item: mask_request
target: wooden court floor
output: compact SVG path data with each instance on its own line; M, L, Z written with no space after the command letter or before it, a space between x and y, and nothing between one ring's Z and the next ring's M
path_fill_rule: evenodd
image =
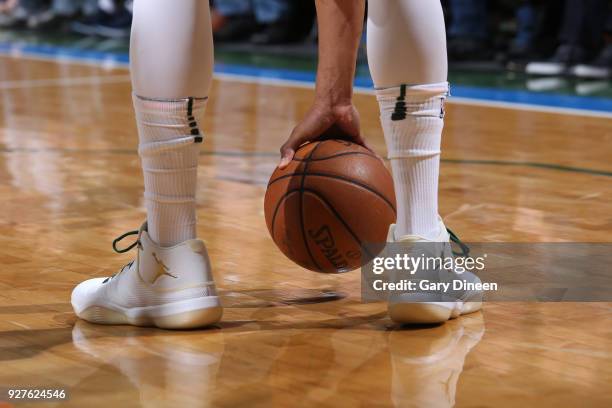
M299 268L283 257L268 236L263 217L263 192L277 160L277 149L313 97L310 89L224 80L215 81L203 128L206 135L200 162L198 199L199 234L207 243L226 310L223 321L212 329L186 332L115 326L97 326L76 320L69 302L70 290L83 279L112 274L130 259L130 254L118 255L110 250L113 238L140 225L144 217L136 132L131 105L128 71L0 56L0 387L64 387L71 398L64 403L34 403L15 406L128 407L314 407L413 407L612 407L612 304L600 303L487 303L481 312L435 327L398 328L386 317L384 304L361 304L358 272L337 276L315 274ZM612 121L608 119L449 103L443 149L440 210L448 224L467 241L548 242L609 242L612 238ZM365 133L379 154L385 151L373 96L356 95Z

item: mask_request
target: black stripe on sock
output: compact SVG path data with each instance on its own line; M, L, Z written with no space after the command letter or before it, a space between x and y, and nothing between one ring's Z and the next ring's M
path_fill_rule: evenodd
M193 96L188 98L187 113L187 119L189 123L190 130L190 134L194 136L194 143L201 143L203 140L203 138L199 131L197 122L193 114L193 106L194 100Z
M396 100L394 111L391 116L391 121L397 121L405 119L407 110L405 99L406 93L406 85L402 84L400 87L400 94Z
M193 115L193 105L194 99L193 97L189 97L188 100L187 113L188 117L192 117Z

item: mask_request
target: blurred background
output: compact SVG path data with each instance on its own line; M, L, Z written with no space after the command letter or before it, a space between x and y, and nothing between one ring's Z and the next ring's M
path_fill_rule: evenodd
M553 92L611 97L610 81L612 76L612 8L609 0L442 0L447 22L448 50L451 66L451 81L462 84L510 87L537 92ZM284 0L212 0L211 4L214 36L218 62L249 64L256 66L312 71L316 62L317 28L315 18L314 1ZM85 50L125 55L129 40L132 0L0 0L0 45L13 47L17 44L67 46ZM368 77L365 50L363 46L360 54L358 76Z

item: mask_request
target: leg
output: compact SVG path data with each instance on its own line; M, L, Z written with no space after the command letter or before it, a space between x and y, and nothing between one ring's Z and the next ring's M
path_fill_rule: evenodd
M380 0L370 3L367 28L367 50L371 74L376 88L381 112L381 121L392 166L398 208L396 238L406 235L415 235L432 240L440 234L438 215L438 183L440 147L443 124L443 104L448 92L446 40L443 12L439 1L425 0Z
M180 5L164 0L141 0L135 2L130 54L134 101L140 139L139 152L141 156L145 181L145 193L149 234L153 240L163 246L170 246L196 237L196 214L195 200L198 156L201 139L196 122L203 113L212 76L213 60L213 46L208 2L194 0L182 0Z
M180 4L163 0L136 0L134 7L134 16L130 47L130 57L133 89L136 95L149 98L181 99L189 96L200 97L207 96L212 77L213 59L213 47L210 23L210 13L208 3L196 0L181 0Z
M197 0L183 0L176 2L165 0L135 0L131 48L131 68L134 93L133 100L139 135L139 154L141 158L145 182L145 197L148 221L140 229L123 235L112 244L115 250L121 253L133 248L138 252L136 258L111 277L90 279L77 286L73 291L71 301L78 317L95 323L149 325L166 328L188 328L205 326L220 320L222 310L216 292L205 244L196 237L195 200L199 147L203 139L198 127L197 118L203 113L211 79L213 61L210 19L208 2ZM137 242L123 250L116 247L118 241L131 234L138 235Z
M370 3L367 41L368 57L380 107L382 126L392 167L397 203L397 224L391 227L388 242L434 241L427 246L428 256L439 257L441 253L448 253L450 237L438 215L438 185L440 148L444 111L444 101L448 93L445 25L440 2L435 0L380 0ZM389 316L397 323L439 323L454 317L479 310L481 306L482 292L452 291L445 297L435 294L408 291L389 298ZM426 277L448 282L456 277L453 272L442 269ZM466 270L460 277L473 283L479 282L479 277ZM418 277L425 277L428 271L423 269Z
M445 82L447 77L446 36L443 13L439 1L421 0L380 0L371 2L368 7L367 42L367 50L370 69L376 88L396 87L406 83L412 85Z

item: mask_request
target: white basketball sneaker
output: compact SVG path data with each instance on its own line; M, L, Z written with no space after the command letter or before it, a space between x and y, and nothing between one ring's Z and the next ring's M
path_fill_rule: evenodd
M77 316L92 323L107 324L127 324L139 326L153 326L169 329L184 329L208 326L219 321L222 315L222 308L216 291L206 247L201 240L189 240L172 247L159 247L148 236L146 222L139 230L126 233L113 242L113 248L121 253L137 247L136 259L127 264L116 274L111 277L90 279L79 284L72 292L71 302ZM138 234L138 240L126 249L118 249L116 244L126 236Z
M397 323L406 324L441 323L453 318L480 310L482 306L483 292L471 290L450 290L444 293L427 291L415 291L407 293L392 294L389 298L388 312L391 319ZM434 243L425 246L432 257L448 257L453 255L450 245L451 237L453 241L462 246L462 250L466 253L467 248L454 234L450 234L440 218L440 232L438 237L434 240L429 241L420 236L412 235L402 236L395 240L395 224L390 225L387 242L392 243ZM455 279L476 284L481 282L477 276L468 270L460 274L440 268L431 276L433 282L451 282Z

